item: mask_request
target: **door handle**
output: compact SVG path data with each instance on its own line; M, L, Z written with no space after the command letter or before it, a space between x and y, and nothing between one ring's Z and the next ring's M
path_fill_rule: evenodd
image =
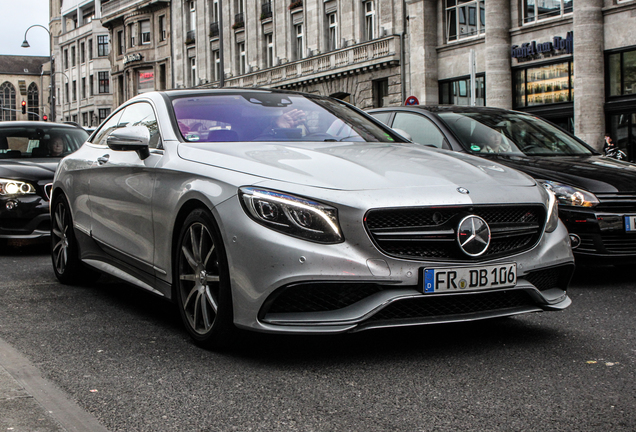
M102 165L108 162L110 156L107 154L103 156L97 158L97 161L99 165Z

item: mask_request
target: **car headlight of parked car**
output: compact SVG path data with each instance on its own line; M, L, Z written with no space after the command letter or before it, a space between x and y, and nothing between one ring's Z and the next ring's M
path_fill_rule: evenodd
M549 198L548 203L548 214L549 216L546 224L545 231L549 233L554 231L557 228L559 220L558 209L558 201L556 195L548 189L548 194Z
M338 222L337 210L330 206L304 198L280 192L252 187L244 187L239 190L240 200L247 214L255 221L271 229L296 237L321 243L338 243L344 241Z
M547 189L555 194L560 204L564 205L586 207L593 207L599 203L597 197L593 194L585 190L581 189L557 182L545 180L538 180Z
M0 195L18 195L35 194L36 192L35 187L28 183L20 181L8 179L0 179Z

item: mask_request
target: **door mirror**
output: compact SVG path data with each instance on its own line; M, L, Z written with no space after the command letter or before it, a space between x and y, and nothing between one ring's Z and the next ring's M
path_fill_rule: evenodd
M413 142L412 136L407 132L401 129L397 128L392 128L393 130L394 131L406 139L410 142Z
M150 134L148 130L145 126L132 126L113 130L107 138L107 144L110 149L118 151L136 151L141 159L146 159L149 155L149 148Z

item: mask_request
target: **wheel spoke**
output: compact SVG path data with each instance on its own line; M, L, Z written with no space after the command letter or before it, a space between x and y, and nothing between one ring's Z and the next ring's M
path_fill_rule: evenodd
M213 310L215 314L218 312L218 304L214 298L208 286L207 288L206 286L205 295Z
M194 225L190 227L190 234L192 251L192 255L196 263L200 263L201 262L201 258L200 251L198 248L198 241L197 241L194 229Z
M206 277L206 281L209 282L219 282L220 280L219 276L215 275L209 275L209 273Z
M194 271L197 271L197 263L192 253L187 249L185 245L183 245L182 248L182 252L186 260L190 266Z
M204 267L207 267L207 262L208 264L209 259L214 251L215 249L215 248L214 244L212 244L210 249L203 262Z
M196 287L193 287L188 295L186 299L183 303L183 309L187 311L188 306L193 297L198 291Z
M180 275L180 280L189 281L193 282L196 281L196 276L193 274L187 274L183 275Z
M197 323L199 319L198 314L199 316L199 312L201 300L201 298L200 294L197 290L197 294L194 303L193 318L193 322L192 324L195 331L197 327Z
M208 313L208 309L206 300L207 296L201 296L200 305L203 321L204 326L204 330L207 331L211 326L212 325L210 317Z

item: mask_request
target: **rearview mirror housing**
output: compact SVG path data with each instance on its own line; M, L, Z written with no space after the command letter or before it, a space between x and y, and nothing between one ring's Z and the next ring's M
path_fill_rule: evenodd
M141 159L146 159L149 155L149 148L150 134L148 130L145 126L132 126L130 127L119 128L111 132L107 139L107 144L110 149L118 151L136 151Z

